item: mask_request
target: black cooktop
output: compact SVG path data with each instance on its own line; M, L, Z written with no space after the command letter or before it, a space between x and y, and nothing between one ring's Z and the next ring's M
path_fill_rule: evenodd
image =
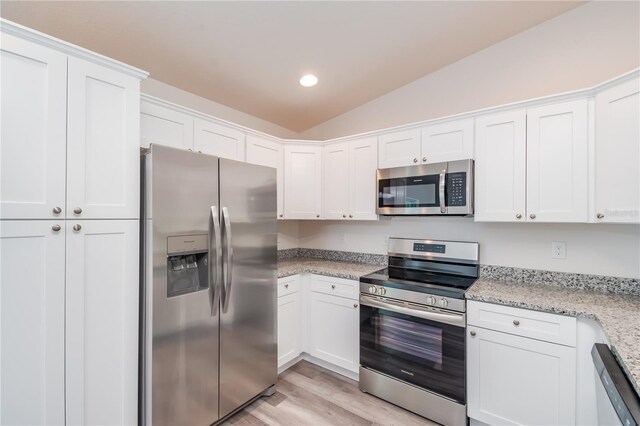
M468 277L419 271L398 270L395 268L386 268L361 277L359 282L399 289L455 298L463 300L465 291L478 279L475 277Z

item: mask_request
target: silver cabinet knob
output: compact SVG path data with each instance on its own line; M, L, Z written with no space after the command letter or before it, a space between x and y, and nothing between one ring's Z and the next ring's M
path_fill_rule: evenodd
M334 289L337 287L335 285L331 285L331 288Z
M78 207L77 207L75 208L74 208L73 212L78 215L82 213L82 208Z
M520 324L519 320L513 320L514 327L515 326L519 326Z
M188 150L189 151L193 151L190 147Z
M346 214L343 214L342 217L345 218L346 218Z
M316 218L320 218L320 215L318 214L317 213Z
M475 335L476 337L476 332L474 331L470 331L470 335L474 337Z
M522 214L518 213L517 215L516 213L516 218L519 219L523 218L522 217Z
M353 215L349 215L349 218L353 218Z
M355 302L353 305L354 308L357 308L358 306L357 302L356 304Z
M82 228L80 224L76 224L73 226L73 230L76 231L80 231L81 229Z
M428 161L427 160L427 157L423 157L422 160L424 162Z
M280 218L284 218L282 217L285 215L281 214L279 216Z
M528 216L532 219L535 219L536 217L536 215L534 214L530 214L530 216Z
M57 224L56 224L52 226L52 230L55 232L59 232L61 230L61 226Z
M289 284L285 284L284 287L287 288L289 287Z
M418 161L417 157L416 159L415 157L413 160L414 163L417 163Z
M202 151L200 150L198 150L198 153L202 153Z
M52 209L53 213L57 215L61 213L62 209L59 207L55 207Z
M596 217L599 219L601 219L605 217L605 215L601 213L597 213Z

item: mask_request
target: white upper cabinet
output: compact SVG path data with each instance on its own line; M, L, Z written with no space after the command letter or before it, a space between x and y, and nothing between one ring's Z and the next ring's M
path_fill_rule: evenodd
M416 164L420 162L421 146L421 129L412 129L379 135L378 140L378 148L379 150L378 163L379 168L387 168L405 166Z
M0 307L2 330L2 343L0 347L0 386L2 390L0 400L0 424L61 425L65 423L64 341L65 337L65 239L64 220L30 220L26 221L0 221L0 287Z
M67 55L7 34L2 34L1 55L1 100L0 219L42 219L64 217L65 201L66 98L67 94Z
M245 134L238 130L210 121L198 118L195 118L194 125L194 150L200 152L224 158L240 161L245 161Z
M331 144L323 147L323 212L323 219L347 219L349 212L350 177L349 162L349 145L346 141L341 143Z
M139 217L139 138L140 96L138 79L80 59L70 57L68 73L68 130L67 153L67 218L107 219L116 218L127 218L134 219Z
M322 145L285 145L285 201L285 219L320 219L322 211Z
M277 214L279 219L284 218L284 149L282 144L256 136L251 135L247 135L246 140L246 162L276 168L277 170Z
M140 126L140 146L147 148L152 144L156 144L183 149L193 150L193 133L194 119L190 116L169 107L164 107L148 101L142 100L141 103Z
M138 321L139 292L138 279L138 246L139 236L137 220L80 220L74 222L68 221L66 268L66 405L67 424L97 424L132 425L137 423ZM72 228L71 223L80 229Z
M370 137L349 142L349 218L359 220L377 220L376 208L377 196L377 188L376 173L378 161L377 155L378 153L377 137Z
M527 110L527 220L534 222L586 222L588 206L588 118L587 99L538 107Z
M640 78L630 80L596 94L594 167L592 171L594 184L593 192L595 207L590 217L590 221L617 223L640 223Z
M421 155L420 162L424 164L469 159L473 159L474 149L474 118L468 118L429 126L422 129L421 140Z
M475 126L476 135L475 188L475 221L525 221L526 177L526 113L524 109L514 111L482 116L476 119Z

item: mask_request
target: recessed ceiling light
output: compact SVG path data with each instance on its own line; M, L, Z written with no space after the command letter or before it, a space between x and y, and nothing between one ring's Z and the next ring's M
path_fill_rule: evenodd
M302 77L299 81L300 85L304 86L305 87L310 87L314 86L318 83L318 79L315 75L309 74L307 74Z

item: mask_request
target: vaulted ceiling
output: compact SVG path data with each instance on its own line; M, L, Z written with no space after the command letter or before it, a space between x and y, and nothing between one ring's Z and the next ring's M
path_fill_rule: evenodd
M473 53L567 11L583 3L572 1L332 1L286 2L264 1L95 1L75 2L1 1L0 16L149 71L153 78L298 132L303 131L363 104ZM302 88L297 81L305 73L315 73L321 81L313 88Z

